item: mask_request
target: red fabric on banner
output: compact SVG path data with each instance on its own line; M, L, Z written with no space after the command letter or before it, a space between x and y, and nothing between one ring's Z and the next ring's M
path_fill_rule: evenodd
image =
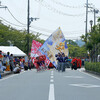
M43 55L41 53L41 52L38 51L38 50L42 45L43 44L35 40L32 41L31 53L31 57L33 64L34 62L35 57ZM44 60L45 58L45 62L48 64L51 62L46 58L45 54L43 58Z

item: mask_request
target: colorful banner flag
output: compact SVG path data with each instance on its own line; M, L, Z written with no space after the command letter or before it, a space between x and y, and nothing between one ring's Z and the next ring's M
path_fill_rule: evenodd
M42 43L41 43L37 41L33 40L32 42L31 53L31 57L33 64L34 62L35 57L40 56L43 54L37 50L42 46ZM45 62L48 64L51 62L46 58Z
M68 56L68 47L63 34L60 28L58 28L54 33L49 36L49 37L41 47L40 46L39 52L40 52L48 58L46 59L49 59L56 68L57 62L55 55L59 53L57 52L62 52L66 55L64 56Z

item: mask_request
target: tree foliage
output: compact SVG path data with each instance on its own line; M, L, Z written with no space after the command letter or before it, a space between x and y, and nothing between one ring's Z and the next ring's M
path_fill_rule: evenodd
M88 49L89 51L93 49L91 48L95 47L93 46L98 44L99 42L100 44L100 18L98 18L98 24L92 27L92 31L86 34L87 35L82 35L81 37L82 39L86 44L87 51Z
M87 52L85 47L83 46L81 47L69 44L68 43L69 55L71 57L83 57L87 56Z
M27 38L29 38L29 46L31 51L32 40L35 40L41 42L43 44L44 42L45 41L39 38L40 34L38 32L35 36L33 33L27 34L26 30L20 31L15 29L10 26L7 26L0 22L0 46L7 46L11 45L16 46L22 50L26 53L27 53ZM78 57L76 56L84 57L86 55L86 51L84 45L83 47L79 47L74 41L70 40L66 40L68 44L69 54L71 57Z
M7 26L2 23L1 21L0 24L0 46L7 46L11 45L16 46L22 50L26 53L27 51L27 38L29 38L29 46L31 51L32 40L36 40L42 43L44 43L44 40L43 40L39 38L38 38L40 34L38 32L37 35L32 34L34 33L27 34L26 30L20 31L11 27L12 26Z
M78 46L77 43L72 40L66 40L67 43L75 46Z

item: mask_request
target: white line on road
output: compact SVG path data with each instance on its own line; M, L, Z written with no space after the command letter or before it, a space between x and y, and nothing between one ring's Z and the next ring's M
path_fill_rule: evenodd
M50 84L49 95L49 96L48 100L55 100L54 89L54 84Z
M51 78L54 78L54 76L51 76Z
M100 80L100 78L94 76L84 72L80 71L82 73L92 77L98 80Z
M54 71L51 71L51 75L54 75L53 72Z
M84 78L81 76L65 76L63 77L70 78Z
M51 73L52 76L55 74Z
M78 87L89 88L99 88L100 86L100 85L87 84L71 84L69 85Z
M53 71L50 72L53 73Z
M52 80L51 78L50 82L54 82L53 78Z

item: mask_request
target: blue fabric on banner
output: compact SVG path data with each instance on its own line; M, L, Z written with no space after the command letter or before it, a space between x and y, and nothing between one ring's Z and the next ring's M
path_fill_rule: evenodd
M57 64L57 62L55 56L59 51L58 49L58 51L55 49L58 44L59 47L58 42L59 40L59 43L64 42L66 43L65 44L64 46L66 50L68 48L67 43L68 42L65 42L65 38L64 37L63 33L61 31L59 27L54 33L49 36L49 37L39 49L40 52L48 58L46 59L49 59L55 67ZM53 52L56 51L58 52ZM55 53L56 53L56 54L55 55ZM53 61L53 59L54 59L54 60Z

